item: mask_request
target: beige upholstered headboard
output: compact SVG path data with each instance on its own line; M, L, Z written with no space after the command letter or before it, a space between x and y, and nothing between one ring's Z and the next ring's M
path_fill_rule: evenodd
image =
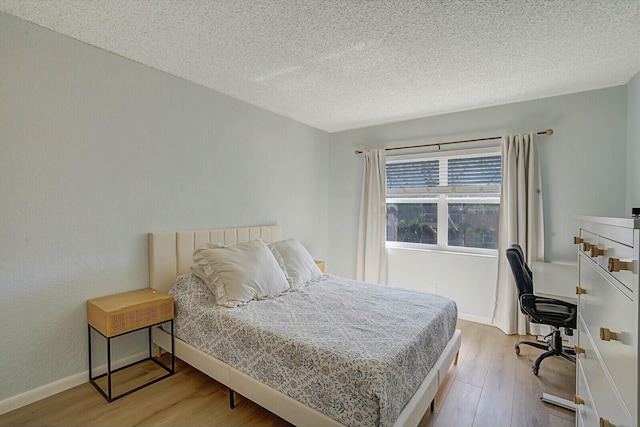
M271 225L265 226L221 229L161 232L149 233L149 284L151 288L164 292L168 292L175 282L176 277L189 272L192 264L192 254L199 246L205 243L217 243L228 245L246 242L256 239L261 239L268 243L282 240L282 226Z

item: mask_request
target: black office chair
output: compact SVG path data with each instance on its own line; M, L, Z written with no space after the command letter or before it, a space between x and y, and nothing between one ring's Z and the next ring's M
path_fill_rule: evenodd
M548 341L547 345L536 342L526 341L520 341L515 344L516 355L520 355L520 345L528 345L548 351L538 356L532 367L533 375L538 375L540 363L546 358L552 356L560 356L575 363L575 352L571 350L565 350L562 345L562 340L559 328L565 328L566 335L573 335L573 331L576 327L577 311L577 305L555 299L536 296L533 289L533 274L525 262L523 252L520 246L516 244L512 244L507 248L506 253L515 281L518 292L521 312L526 315L530 322L549 325L552 327L552 332L545 337Z

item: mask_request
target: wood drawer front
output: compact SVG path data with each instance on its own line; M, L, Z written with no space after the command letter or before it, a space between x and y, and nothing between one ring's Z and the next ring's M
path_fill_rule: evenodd
M168 321L174 318L174 311L173 300L168 300L160 303L150 304L133 307L108 314L107 318L108 332L107 336L115 336L153 325L161 322Z
M598 240L598 248L604 250L604 255L600 256L596 258L598 264L605 272L623 285L629 290L633 292L637 292L637 274L633 272L637 269L637 262L632 262L634 257L634 248L600 236ZM618 272L609 272L609 258L616 258L621 261L631 263L631 270L622 270Z
M579 344L586 351L578 356L578 371L583 374L579 381L587 385L588 394L583 391L585 387L580 391L580 383L578 383L577 390L577 394L585 400L585 405L595 410L596 416L596 425L598 425L597 420L601 417L608 420L617 426L632 426L631 421L631 415L627 409L620 394L603 368L592 341L593 337L585 330L586 326L581 316L578 323L579 333Z
M601 268L590 263L581 263L580 270L581 287L585 289L587 293L580 296L579 311L585 327L591 337L606 369L612 378L630 412L634 414L637 406L637 391L636 387L637 375L637 352L636 348L637 332L637 318L633 308L633 302L626 296L601 272ZM605 341L600 338L600 327L606 328L618 334L618 340ZM580 340L584 341L581 335Z

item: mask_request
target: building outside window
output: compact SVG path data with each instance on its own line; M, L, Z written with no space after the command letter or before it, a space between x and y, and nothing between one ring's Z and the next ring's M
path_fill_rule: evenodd
M388 157L386 166L387 180L387 246L425 248L470 252L493 253L497 250L501 175L501 159L499 148L477 150L451 151L446 154L436 153L417 155Z

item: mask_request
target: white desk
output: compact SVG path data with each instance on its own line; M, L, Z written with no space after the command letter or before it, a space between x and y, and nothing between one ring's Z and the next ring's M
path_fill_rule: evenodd
M532 263L534 294L541 296L559 299L573 303L577 303L577 298L575 292L578 281L578 270L577 265L540 262L536 262Z
M533 282L534 292L536 295L558 299L568 302L577 303L577 298L575 293L578 282L578 265L538 262L534 262L531 267L533 274ZM575 404L571 401L543 392L540 395L540 399L548 403L566 408L575 412ZM577 342L576 335L569 336L565 335L563 329L561 333L564 346L573 347Z
M540 262L534 262L532 265L534 294L539 296L553 298L576 304L577 304L577 297L575 293L578 282L578 269L577 265ZM567 336L561 328L563 343L566 346L573 347L577 342L576 335ZM533 329L534 333L540 335L545 335L551 331L551 328L544 325L539 325L539 330Z

